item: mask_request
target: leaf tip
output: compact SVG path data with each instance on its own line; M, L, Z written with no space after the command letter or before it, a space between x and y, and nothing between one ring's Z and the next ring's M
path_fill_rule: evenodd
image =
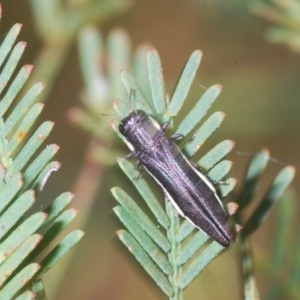
M79 210L78 210L74 208L70 208L69 210L74 217L78 214Z
M31 74L33 67L34 66L30 64L26 64L25 67L26 74L29 75Z
M17 25L15 26L21 29L23 25L24 24L18 23L14 24ZM2 6L0 5L1 13L2 11Z
M236 143L237 142L230 140L228 140L229 145L230 143L231 148L235 148L234 147Z
M263 147L261 150L261 152L267 156L271 155L270 154L270 152L268 148Z
M225 119L226 113L221 111L219 112L217 112L220 116L222 119L223 121L224 117Z
M57 151L60 149L60 146L56 144L53 144L53 148L56 152Z
M118 132L118 125L116 120L111 120L110 123L110 125L115 132Z
M85 232L81 230L77 230L77 232L80 238L82 238L85 234Z
M127 70L125 69L121 69L120 72L121 77L122 76L127 73Z
M22 41L21 40L18 44L22 50L25 49L25 48L27 44L27 42Z
M292 176L294 176L296 171L296 167L294 166L287 166L287 168L286 169L290 172Z
M231 216L236 212L239 206L237 203L233 202L228 202L227 205L228 214Z
M43 218L45 221L48 217L48 213L44 212L40 212L42 217L43 217Z
M243 228L241 225L237 224L235 224L235 229L238 234Z
M199 58L200 60L202 58L203 54L202 50L198 49L199 50L195 50L192 54L193 55L197 55Z
M114 187L110 189L111 193L114 195L116 194L119 188L118 187Z
M224 86L220 84L216 84L216 88L219 89L220 93L222 91L223 87Z
M113 98L115 99L111 100L112 105L115 110L116 110L120 102L120 99L117 98Z
M66 197L70 198L71 199L75 198L74 197L74 193L70 192L65 192Z
M147 56L149 55L153 55L152 54L157 52L155 48L151 46L150 47L147 52Z
M123 229L119 229L121 230L116 231L117 234L120 239L121 239L125 232L125 230Z
M35 243L36 246L44 237L43 235L39 234L37 234L37 239Z

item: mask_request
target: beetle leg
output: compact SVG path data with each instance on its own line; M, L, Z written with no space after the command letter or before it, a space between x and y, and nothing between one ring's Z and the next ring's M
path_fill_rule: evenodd
M192 161L189 162L193 165L194 169L195 168L199 171L204 174L205 173L201 168L199 165Z
M134 167L136 169L136 171L141 164L141 161L138 159L135 164Z
M170 123L171 122L167 121L162 125L162 131L165 132L165 131L168 127Z
M136 170L140 173L138 175L132 178L132 180L136 180L140 178L142 175L143 170L138 170L139 165L141 164L140 160L137 160L134 166L135 170Z
M226 185L228 184L224 181L220 180L211 180L214 185Z
M196 136L196 132L195 131L192 135L192 136L189 142L187 143L190 144L194 141L194 140Z
M135 152L133 151L128 154L124 156L126 157L124 158L128 158L127 159L136 157L139 155Z
M138 175L132 178L132 180L138 180L142 175L142 171L140 171Z
M173 140L175 140L179 138L183 138L184 137L183 135L179 133L176 133L172 135L169 137ZM171 122L167 121L162 125L162 132L165 132L168 127L170 123Z
M184 137L183 135L179 133L176 133L172 135L169 137L173 140L176 140L181 138L185 138Z

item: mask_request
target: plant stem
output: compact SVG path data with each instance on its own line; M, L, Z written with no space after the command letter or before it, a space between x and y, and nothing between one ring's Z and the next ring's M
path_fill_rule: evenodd
M241 235L240 241L241 263L243 279L244 293L244 299L247 300L258 300L260 299L254 276L254 268L253 257L249 240Z
M173 268L173 275L169 279L173 287L174 291L174 295L169 300L183 300L183 290L178 283L182 273L181 265L177 264L177 257L179 257L180 249L181 251L180 243L177 242L176 237L176 232L178 231L180 223L179 219L173 206L170 201L166 200L166 208L170 221L170 226L167 231L167 236L169 240L171 245L171 249L168 255L170 261Z

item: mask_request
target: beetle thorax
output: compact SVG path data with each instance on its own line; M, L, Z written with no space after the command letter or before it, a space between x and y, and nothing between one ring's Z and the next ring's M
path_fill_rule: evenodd
M141 110L137 110L132 112L122 119L119 126L119 131L132 146L133 150L138 153L139 153L145 150L150 150L154 146L157 139L161 134L161 128L157 122L152 118L148 116L145 112Z

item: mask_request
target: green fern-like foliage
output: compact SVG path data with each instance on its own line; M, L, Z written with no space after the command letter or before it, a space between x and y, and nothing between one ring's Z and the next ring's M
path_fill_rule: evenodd
M32 65L24 65L15 78L11 78L24 51L26 43L20 42L13 46L21 28L21 24L15 24L7 35L0 48L0 63L1 67L0 82L1 99L0 104L0 299L46 299L44 287L42 281L42 276L58 261L84 236L82 231L76 230L67 235L61 242L51 250L48 246L77 214L77 210L71 209L64 210L74 196L70 193L64 193L57 197L50 206L43 211L39 211L35 213L29 213L30 208L38 201L38 197L51 173L59 169L60 163L52 160L59 147L55 144L49 145L42 150L38 150L53 128L53 122L45 121L34 132L30 133L44 105L35 101L45 85L40 83L35 84L19 101L15 101L19 92L29 77L32 69ZM46 248L48 254L43 257L43 253ZM37 260L37 256L44 258Z
M255 232L267 217L274 206L283 195L284 192L294 177L295 173L295 168L291 166L288 166L282 169L273 181L258 205L247 220L244 220L243 213L246 207L254 200L256 192L258 188L259 181L270 159L269 152L265 149L262 150L255 153L250 161L245 177L243 186L240 193L235 197L235 201L239 204L239 209L236 215L236 221L242 223L244 228L241 232L239 245L242 259L241 266L243 276L244 274L243 281L244 295L245 299L258 299L259 292L258 291L254 276L253 255L248 237ZM278 227L280 230L274 232L274 257L282 260L284 253L277 247L282 247L282 226L285 226L279 217ZM273 260L269 262L270 266L275 267ZM300 274L300 268L298 264L298 271ZM284 196L281 202L285 201ZM286 209L282 212L285 213ZM296 256L294 261L297 260Z
M190 223L177 217L173 205L168 201L164 201L165 209L144 179L131 180L137 178L139 174L128 160L121 158L118 162L123 171L132 182L142 197L151 212L153 216L149 216L139 206L126 192L116 186L111 192L119 203L114 209L115 213L128 230L118 230L119 238L166 295L171 299L182 299L184 289L222 252L224 248L197 229ZM293 167L286 167L279 173L256 209L248 220L244 220L242 212L254 198L258 180L264 169L269 158L267 150L263 150L253 156L246 174L244 185L240 193L234 197L233 201L238 203L240 207L234 218L235 223L242 224L244 228L238 240L243 261L241 268L245 274L244 283L245 298L250 299L257 299L258 293L253 275L253 266L248 237L258 228L291 181L295 171ZM146 98L138 83L128 71L122 71L121 76L128 93L133 95L133 101L131 105L138 109L142 109L162 123L168 120L172 123L187 97L188 92L193 81L202 56L201 51L196 51L192 54L185 67L171 100L165 92L160 58L155 49L149 49L147 56L147 60L152 99ZM193 156L220 125L224 117L224 112L215 112L202 123L199 128L199 124L221 91L221 85L216 85L207 89L193 108L179 124L175 131L186 136L193 132L193 140L183 147L183 151L189 158ZM236 182L234 178L226 177L232 165L230 161L224 159L234 146L234 142L227 139L218 144L201 158L197 163L200 168L205 171L209 179L213 181L225 181L218 189L220 194L224 198L232 190ZM119 115L124 116L129 113L129 104L116 99L112 102ZM118 121L113 121L112 126L117 133Z
M181 299L183 291L196 277L224 248L200 231L195 229L193 225L187 221L181 222L175 213L173 206L169 201L165 201L165 208L162 207L161 203L154 194L145 180L142 178L132 181L157 221L162 230L145 214L129 195L119 188L113 188L112 192L120 205L113 209L127 229L118 231L119 237L157 284L170 299ZM181 77L170 102L167 101L164 86L161 64L157 50L149 49L147 57L148 68L152 97L151 101L146 98L138 84L129 72L122 71L122 79L128 92L134 90L134 107L143 110L161 122L168 120L172 122L173 118L177 115L185 100L198 68L202 55L201 51L195 51L191 56L185 67ZM192 143L187 143L183 150L188 157L193 156L207 139L220 125L224 117L223 112L217 112L212 115L197 129L199 122L204 117L221 90L221 85L216 85L209 88L202 96L194 107L179 125L175 132L182 133L185 137L196 130ZM207 176L213 181L220 181L226 176L233 164L227 160L222 160L234 146L234 142L226 140L221 142L199 160L198 165L207 172ZM124 159L119 159L118 164L130 179L137 177L138 173L130 162ZM234 178L228 178L220 189L220 194L224 197L232 190L236 182ZM118 100L114 100L114 105L118 113L123 116L129 112L128 106ZM117 130L116 121L113 125ZM203 250L197 255L199 249Z
M86 27L80 32L79 39L79 59L83 80L85 84L85 88L81 95L81 106L77 106L70 109L68 113L69 120L90 134L94 141L91 146L90 154L93 160L101 166L115 164L115 159L120 153L119 149L114 150L110 146L115 137L111 129L107 118L105 114L109 115L114 113L111 103L112 98L126 99L127 95L126 91L120 80L119 71L122 69L129 69L133 70L134 75L138 77L142 86L147 88L147 68L141 57L145 57L146 52L149 47L141 44L132 55L129 36L124 30L118 28L109 33L106 42L98 29L91 27Z
M84 108L73 108L69 115L73 121L90 133L94 137L102 141L100 146L93 152L100 163L110 164L115 161L116 153L107 147L111 144L112 136L107 129L107 118L99 118L99 114L110 113L110 101L113 96L123 100L129 98L119 81L119 69L129 69L133 72L122 71L121 76L128 92L133 90L131 108L141 108L158 120L161 124L167 120L172 121L180 105L182 105L195 75L201 58L201 53L197 50L191 57L171 101L165 92L159 56L155 50L149 50L146 61L146 46L140 46L131 58L129 38L123 30L118 29L111 32L106 43L96 29L89 27L81 32L79 43L80 62L86 87L82 97ZM157 199L145 180L144 177L132 181L152 213L152 216L140 209L140 205L121 189L114 187L113 192L120 204L114 210L127 229L118 232L121 239L155 281L169 297L174 299L182 297L182 290L224 249L196 229L188 222L175 217L173 208L168 201L163 208L161 199ZM254 154L249 164L242 189L240 193L231 193L229 202L238 202L240 207L233 219L245 228L237 242L243 263L240 267L245 275L243 289L247 299L257 299L258 292L255 282L252 251L248 238L260 225L293 177L294 170L290 167L285 168L278 176L268 190L265 197L260 201L260 207L248 220L244 218L243 212L256 196L257 185L269 160L269 154L265 149ZM187 118L181 122L175 132L186 134L196 132L192 143L186 143L184 150L186 155L191 157L220 125L224 117L224 113L215 111L199 128L198 125L221 90L221 86L215 85L207 90ZM221 181L230 170L232 163L222 158L233 148L233 142L225 140L201 158L198 162L212 180ZM129 161L120 158L119 163L130 180L138 175ZM129 112L129 103L114 98L113 103L119 115L124 116ZM219 186L219 190L225 196L236 182L232 179L227 179L227 184ZM276 243L279 238L275 232L276 257L283 255ZM299 268L294 267L293 278L297 277ZM288 295L293 295L295 288L290 286ZM113 125L117 132L118 122L114 120ZM269 289L274 291L274 286ZM134 78L138 78L138 84ZM283 289L287 290L286 284ZM271 297L275 295L270 292Z
M296 52L300 52L300 4L298 0L272 0L268 1L264 0L255 0L250 3L250 11L254 14L274 24L266 32L266 36L269 41L286 45L292 50Z

